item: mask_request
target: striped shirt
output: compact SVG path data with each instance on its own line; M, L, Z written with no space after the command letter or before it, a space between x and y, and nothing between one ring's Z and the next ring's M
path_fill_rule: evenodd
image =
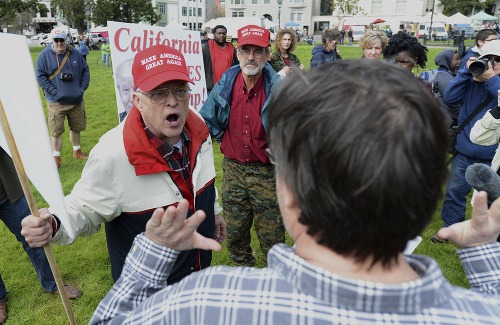
M416 280L396 285L369 282L342 277L310 264L295 254L294 249L283 244L276 245L269 251L267 268L261 269L223 266L213 267L194 273L173 286L166 286L166 279L179 252L156 244L142 234L137 236L128 257L121 277L97 308L90 324L218 324L222 325L261 324L488 324L500 324L500 243L493 243L472 248L462 249L458 252L471 285L471 290L452 286L444 277L437 263L429 257L414 255L406 256L407 261L421 277Z

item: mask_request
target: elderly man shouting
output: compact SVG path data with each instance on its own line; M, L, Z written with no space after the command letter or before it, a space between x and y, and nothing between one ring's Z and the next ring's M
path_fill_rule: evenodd
M157 45L136 53L132 67L135 90L133 94L134 105L125 121L105 134L93 149L80 179L66 199L66 207L73 233L80 235L89 235L99 230L100 224L105 223L107 243L111 262L112 275L115 280L119 278L128 252L136 235L142 232L155 209L175 205L184 198L189 202L189 209L193 211L202 209L208 217L197 229L200 234L222 241L225 235L225 225L222 219L214 216L222 212L216 201L214 158L211 139L207 128L200 116L188 108L191 82L183 54L172 47ZM50 241L67 244L75 240L60 222L46 210L42 210L39 218L29 216L23 220L23 234L31 247L39 247ZM212 252L195 249L181 254L168 280L169 284L176 282L192 272L210 266Z

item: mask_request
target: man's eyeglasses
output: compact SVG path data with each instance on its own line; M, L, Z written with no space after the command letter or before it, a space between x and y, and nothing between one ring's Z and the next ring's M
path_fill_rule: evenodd
M66 39L59 38L55 38L54 37L53 42L57 43L61 43L66 41Z
M261 58L264 56L265 52L265 50L261 48L262 49L256 49L252 51L248 49L244 48L243 48L238 49L238 50L242 56L246 58L250 56L252 53L255 58Z
M179 101L184 101L189 99L190 92L190 88L186 86L182 87L178 87L171 89L166 88L156 89L146 93L138 91L142 94L150 98L151 104L164 104L167 100L169 93L172 93L175 98Z

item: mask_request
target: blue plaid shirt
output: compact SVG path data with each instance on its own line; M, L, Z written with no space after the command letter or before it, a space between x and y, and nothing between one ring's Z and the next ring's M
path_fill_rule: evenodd
M500 242L458 251L471 286L471 290L453 286L447 282L436 262L429 257L415 255L405 256L412 268L420 275L419 279L397 285L375 283L341 277L310 264L295 254L293 248L280 243L269 250L268 261L269 267L261 269L223 266L213 267L194 273L173 286L166 286L166 280L179 252L156 244L142 234L137 236L128 257L121 277L97 308L90 324L219 324L223 325L262 324L500 324Z

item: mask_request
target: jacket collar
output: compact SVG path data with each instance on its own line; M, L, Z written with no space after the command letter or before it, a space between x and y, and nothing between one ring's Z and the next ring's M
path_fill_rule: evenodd
M150 143L141 122L142 117L138 109L134 106L123 123L125 123L123 129L123 138L125 150L130 164L134 167L136 175L145 175L163 172L172 171L172 170L157 151ZM194 162L199 149L208 136L208 129L202 119L197 116L194 112L190 110L188 116L184 129L188 134L191 140L189 153L191 162Z

